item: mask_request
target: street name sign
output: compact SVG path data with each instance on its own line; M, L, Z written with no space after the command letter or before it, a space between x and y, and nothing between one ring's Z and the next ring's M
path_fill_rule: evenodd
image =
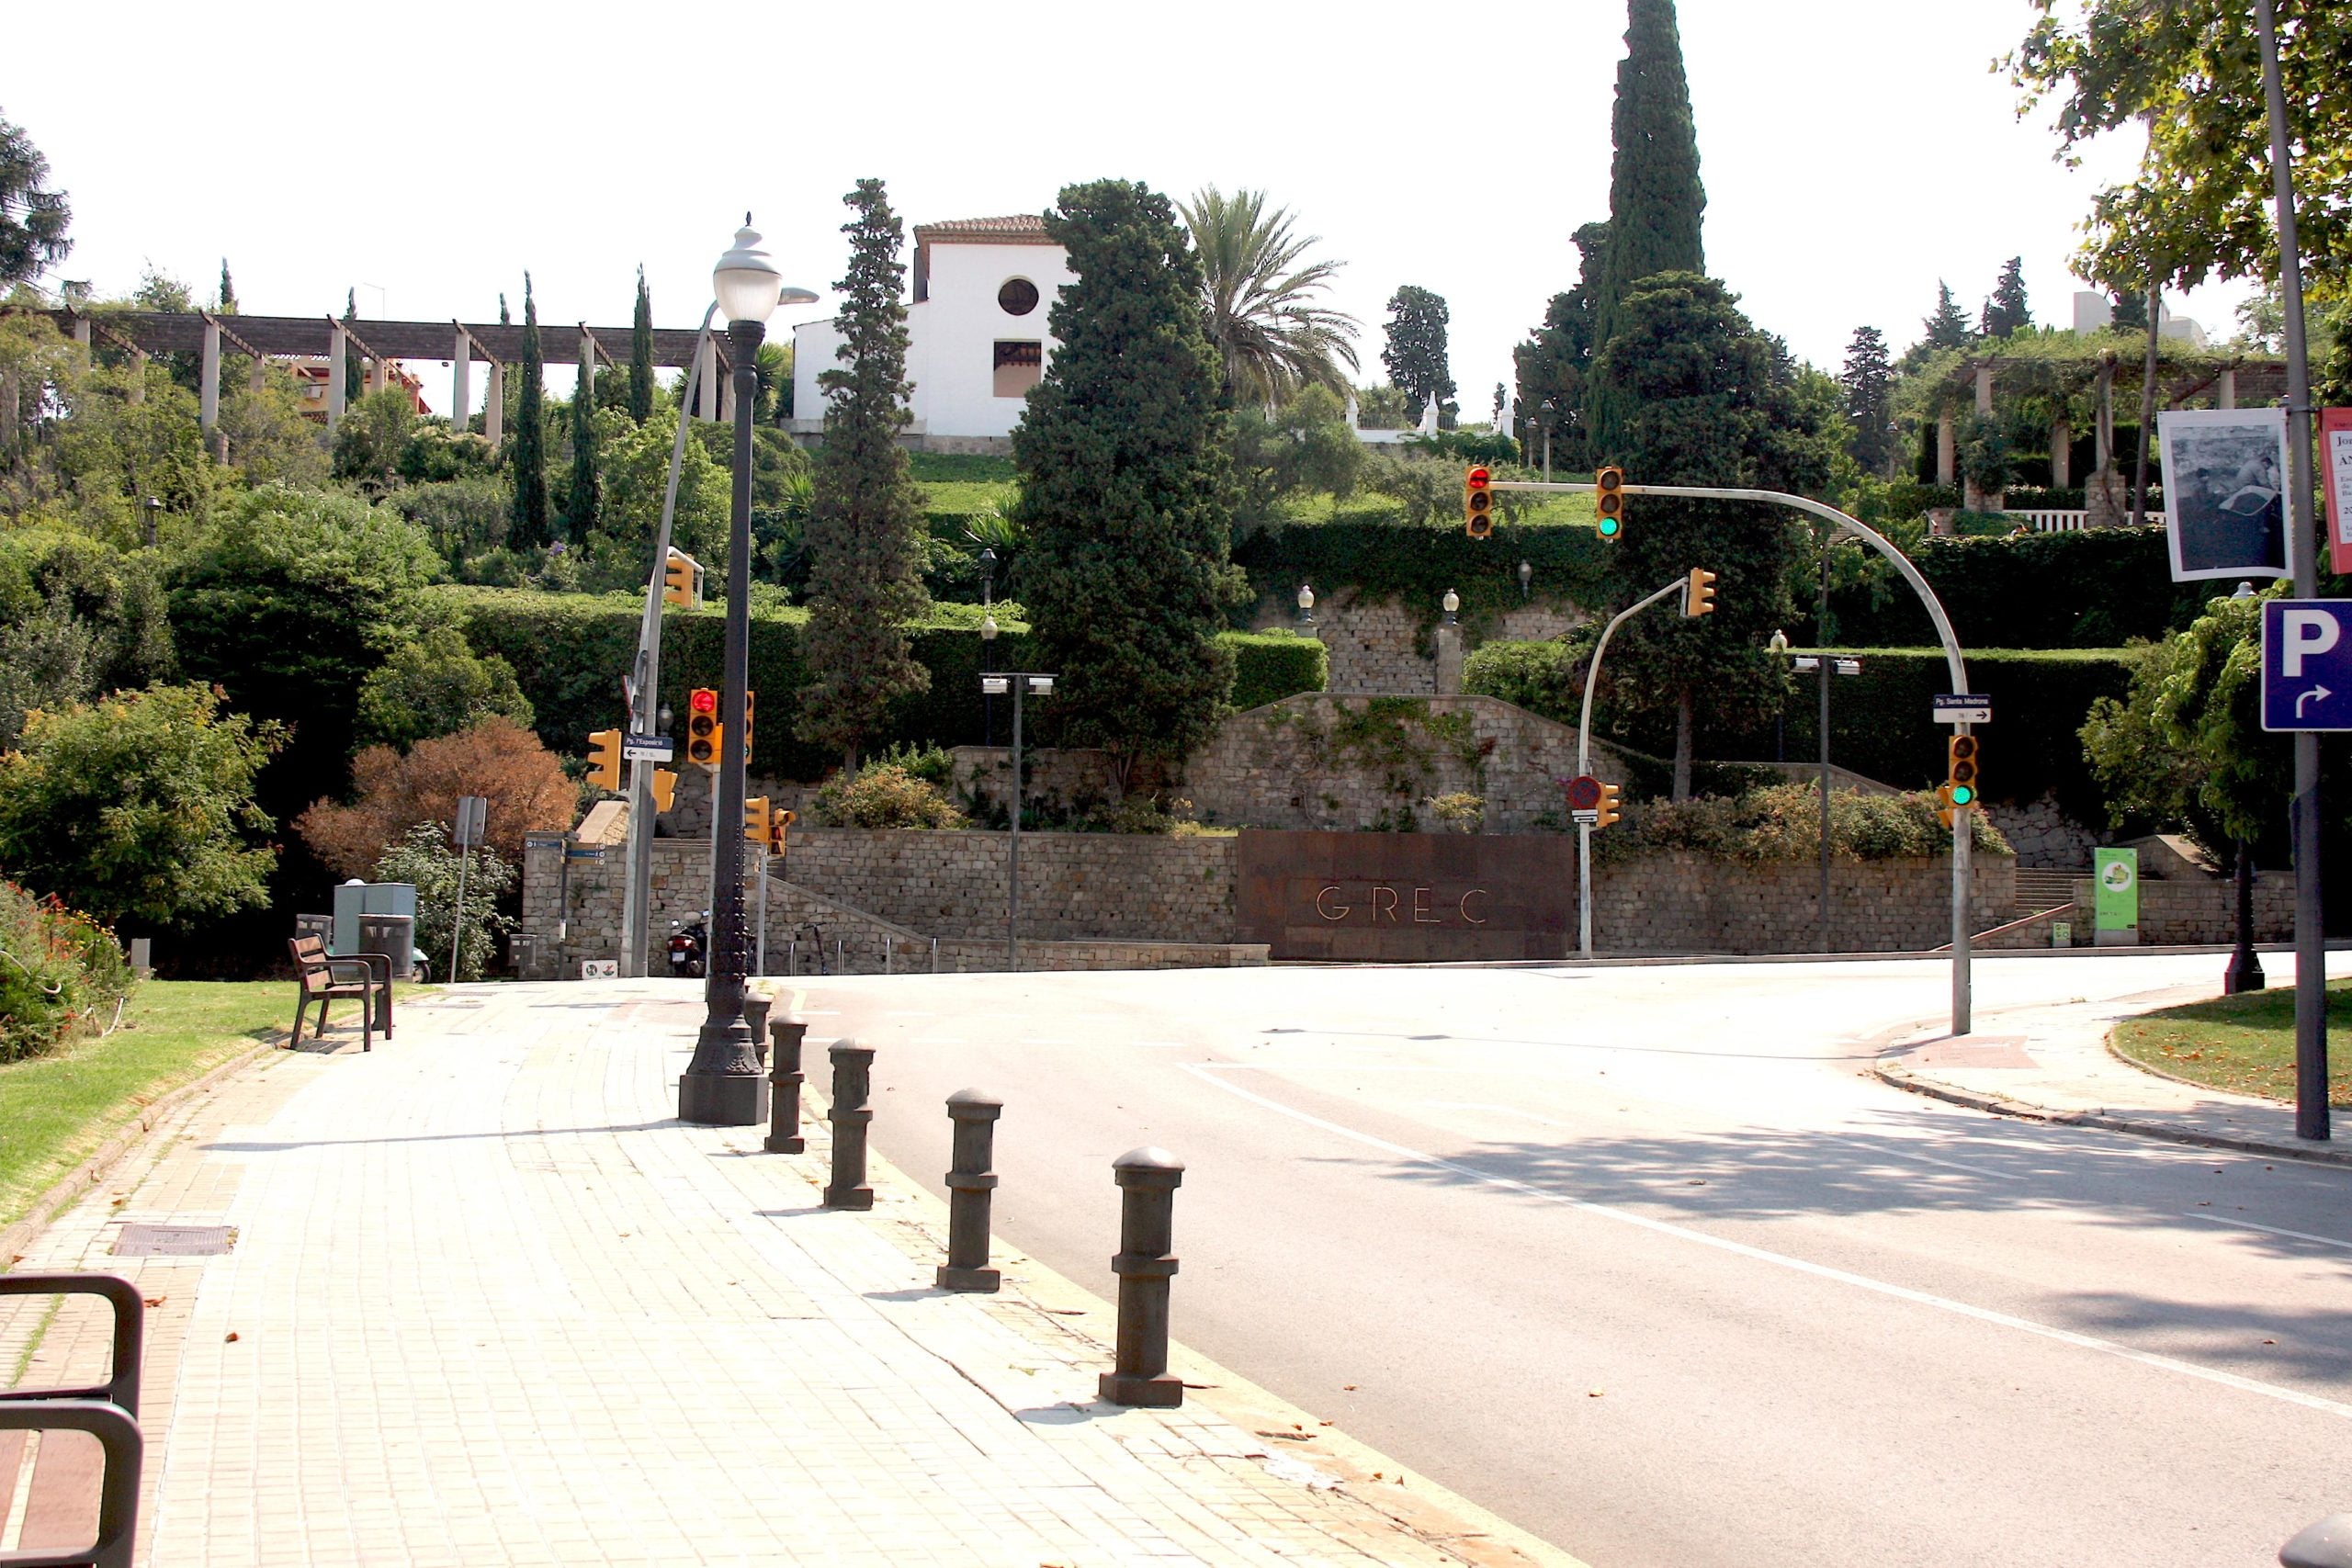
M1992 720L1990 694L1940 694L1932 697L1934 722L1945 724L1986 724Z
M664 736L628 735L624 738L622 752L624 760L663 762L672 761L674 752L673 738Z
M2352 731L2352 600L2272 600L2264 602L2261 643L2262 728L2267 731Z

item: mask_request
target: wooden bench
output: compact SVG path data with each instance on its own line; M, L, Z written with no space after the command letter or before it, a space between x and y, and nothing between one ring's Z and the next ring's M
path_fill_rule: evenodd
M313 1029L314 1039L325 1033L329 1004L335 998L358 998L362 1003L363 1050L372 1051L373 1030L379 1021L389 1040L392 1034L390 958L381 954L330 956L322 939L311 934L288 940L300 987L292 1035L288 1049L300 1045L305 1011L315 999L319 1011Z

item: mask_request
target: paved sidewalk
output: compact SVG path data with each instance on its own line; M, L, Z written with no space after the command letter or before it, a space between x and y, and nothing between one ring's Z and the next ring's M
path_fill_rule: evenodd
M828 1150L820 1124L801 1157L762 1153L759 1129L691 1129L674 1122L674 1087L702 1011L693 987L662 982L465 987L402 1006L398 1038L370 1054L276 1054L190 1103L16 1264L123 1272L152 1300L144 1419L150 1443L141 1561L161 1564L911 1563L1573 1563L1220 1370L1180 1354L1174 1370L1205 1389L1177 1412L1120 1411L1093 1400L1111 1324L1101 1304L1023 1258L999 1255L1007 1288L1000 1296L952 1296L930 1288L944 1234L937 1202L877 1163L872 1214L829 1213L818 1205ZM0 1354L34 1385L104 1368L99 1312L0 1300ZM209 1259L117 1258L110 1249L130 1221L233 1225L234 1249ZM0 1550L73 1522L28 1516L17 1456L0 1452ZM1104 1172L1104 1250L1115 1249L1117 1194Z
M2114 1023L2160 1009L2213 998L2220 992L2219 960L2212 982L2165 987L2112 1000L2005 1010L1977 1019L1978 1032L1957 1039L1939 1030L1911 1029L1892 1038L1873 1067L1878 1077L1894 1086L1999 1113L2124 1132L2202 1145L2352 1165L2352 1147L2344 1139L2319 1145L2295 1136L2292 1107L2160 1076L2120 1059L2106 1043ZM2271 960L2273 987L2292 985L2291 957ZM2346 964L2332 955L2332 969L2341 974Z

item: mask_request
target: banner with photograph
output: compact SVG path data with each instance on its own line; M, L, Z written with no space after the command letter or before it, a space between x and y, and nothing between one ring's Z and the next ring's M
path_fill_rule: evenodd
M2287 576L2283 525L2287 427L2284 409L2166 411L2158 421L2163 493L2174 581Z
M2319 454L2320 491L2327 509L2331 570L2340 575L2352 575L2352 409L2331 408L2320 411Z

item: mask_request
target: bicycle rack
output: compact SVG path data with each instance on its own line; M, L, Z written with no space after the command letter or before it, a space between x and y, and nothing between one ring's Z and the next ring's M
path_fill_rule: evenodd
M0 1274L0 1295L85 1294L104 1297L114 1310L113 1361L107 1382L96 1387L0 1391L0 1430L78 1430L95 1437L105 1452L96 1540L90 1546L53 1551L46 1550L0 1552L0 1568L131 1568L144 1441L137 1417L143 1352L143 1300L135 1285L117 1276L82 1273Z

